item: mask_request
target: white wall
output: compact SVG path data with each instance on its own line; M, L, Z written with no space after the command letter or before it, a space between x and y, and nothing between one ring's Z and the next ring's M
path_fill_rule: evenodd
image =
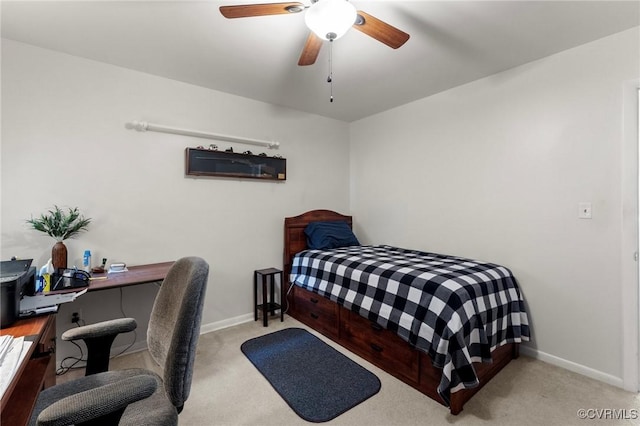
M622 211L621 189L623 88L639 76L639 33L635 28L353 123L351 127L351 208L358 236L366 243L384 243L492 261L509 267L519 282L528 306L534 339L525 352L621 386L622 382L622 304L621 255ZM592 202L593 220L578 219L578 202Z
M80 264L83 249L92 249L94 262L104 257L133 265L171 260L188 255L198 255L209 261L211 270L203 320L205 329L253 318L252 295L252 270L271 266L282 267L283 219L318 207L344 212L348 210L348 124L117 67L10 41L2 40L2 195L1 258L33 256L36 265L42 265L50 256L53 239L28 228L24 221L54 205L77 207L93 221L88 232L67 242L70 265ZM216 141L150 132L140 133L125 129L124 124L132 119L224 134L280 141L281 149L267 152L287 157L287 182L202 178L197 179L184 177L184 148L210 144ZM64 305L58 318L59 331L70 327L70 311L81 310L87 323L120 314L120 294L119 290L85 295L71 306ZM138 342L145 341L146 322L157 287L151 284L123 289L122 305L126 315L139 318ZM263 151L260 147L219 142L220 150L232 145L236 152L249 149L256 153ZM63 344L57 359L76 350ZM128 344L132 336L117 339L116 348Z

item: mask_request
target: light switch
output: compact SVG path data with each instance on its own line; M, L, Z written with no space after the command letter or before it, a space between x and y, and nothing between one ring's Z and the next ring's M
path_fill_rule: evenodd
M582 219L591 219L592 217L592 206L590 202L580 202L579 205L579 213L578 217Z

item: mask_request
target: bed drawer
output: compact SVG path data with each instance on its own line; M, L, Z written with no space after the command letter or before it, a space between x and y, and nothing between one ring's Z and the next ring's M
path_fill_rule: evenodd
M341 340L346 346L366 359L393 374L398 375L415 383L418 383L419 365L419 353L406 342L399 338L396 334L385 329L363 317L344 308L340 310L341 324Z
M296 319L308 325L314 329L330 337L337 338L338 334L338 305L322 296L298 287L294 288L294 305Z

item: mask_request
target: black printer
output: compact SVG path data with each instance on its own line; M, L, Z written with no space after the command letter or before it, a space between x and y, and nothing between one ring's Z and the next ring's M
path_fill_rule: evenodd
M2 328L10 326L18 319L20 306L20 301L23 295L33 295L35 292L35 286L36 268L31 266L32 259L18 260L4 261L0 262L0 282L1 288L0 301L1 305L0 310L0 327Z

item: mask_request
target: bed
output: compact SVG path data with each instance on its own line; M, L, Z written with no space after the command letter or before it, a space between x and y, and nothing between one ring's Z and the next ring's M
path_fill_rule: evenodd
M287 280L288 313L294 317L450 409L452 414L458 414L469 399L518 354L518 344L529 339L528 321L519 289L509 270L499 265L456 257L389 246L361 246L352 234L353 242L347 238L335 247L315 239L321 233L309 231L314 225L346 227L349 234L353 218L328 210L314 210L298 216L285 218L284 235L284 269Z

